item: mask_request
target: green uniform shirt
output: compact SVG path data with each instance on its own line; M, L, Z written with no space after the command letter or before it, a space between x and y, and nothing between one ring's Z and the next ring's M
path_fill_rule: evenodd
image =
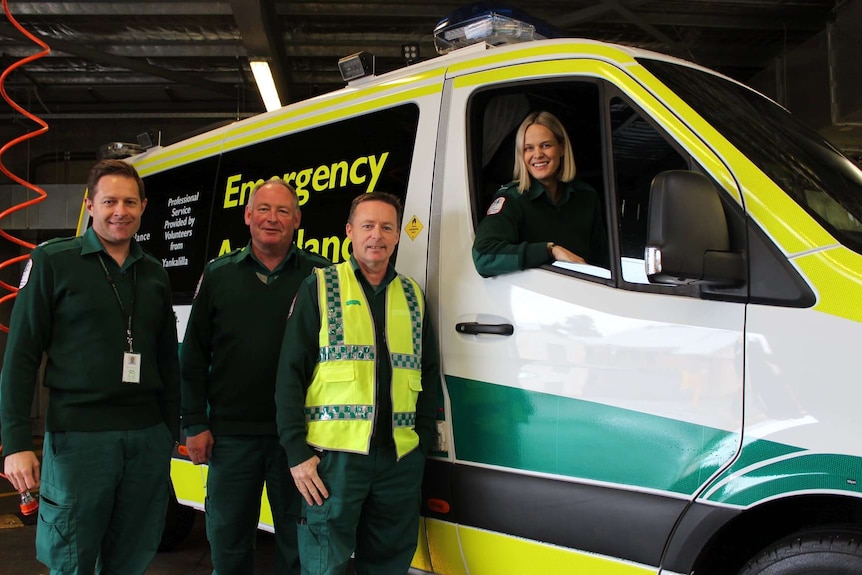
M501 188L479 225L472 252L478 274L487 277L535 267L553 262L546 246L550 242L557 244L584 258L590 264L607 268L609 260L607 237L599 194L589 185L578 180L561 184L562 197L554 206L541 182L531 179L531 187L521 194L515 181Z
M48 356L43 386L50 389L46 426L47 431L111 431L146 428L164 421L175 437L179 436L179 380L176 320L171 305L171 292L168 277L158 260L145 253L133 239L130 245L130 253L121 267L108 255L94 231L89 228L83 236L49 241L33 249L12 314L0 386L0 415L4 455L33 449L30 412L37 376L44 352ZM128 349L126 334L127 320L103 268L100 258L115 283L126 312L133 310L132 331L134 352L140 353L140 384L122 382L123 355Z
M287 452L289 465L294 466L312 457L313 452L306 442L305 398L319 355L320 310L316 276L310 276L300 287L285 333L279 361L276 394L279 440ZM423 389L417 397L415 430L419 436L420 448L426 454L433 444L436 434L436 414L440 376L440 366L438 348L427 307L423 320L421 369ZM376 399L372 446L394 445L391 422L392 416L391 381L392 367L389 361L377 360L376 365ZM389 358L385 335L386 286L398 276L394 267L390 264L383 282L375 287L371 287L352 255L351 263L368 301L375 328L376 358Z
M193 435L209 428L215 434L276 434L274 393L277 363L290 306L301 282L316 268L331 265L325 258L292 246L284 260L271 272L256 259L250 245L217 258L206 266L192 308L181 352L182 384L182 424L188 434Z

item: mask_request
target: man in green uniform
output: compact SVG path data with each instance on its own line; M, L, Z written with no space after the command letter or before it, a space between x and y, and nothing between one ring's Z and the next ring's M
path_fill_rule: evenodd
M300 515L301 499L290 477L286 456L277 439L275 416L275 378L279 352L289 309L300 283L316 268L331 264L325 258L305 252L293 245L293 236L301 217L296 192L282 180L275 178L256 186L243 213L252 238L246 247L224 255L207 264L196 295L182 347L182 415L190 458L194 464L209 463L206 505L207 529L214 571L218 575L253 574L254 553L262 490L265 482L273 517L277 547L276 568L277 574L300 573L295 529Z
M133 167L121 161L107 160L97 163L90 172L86 207L93 224L81 237L48 241L34 249L21 280L17 300L13 310L0 387L0 414L6 473L18 491L40 487L40 465L33 449L29 415L43 352L48 357L43 386L50 388L41 474L41 499L36 537L37 558L48 566L53 574L144 574L160 542L169 494L170 457L179 433L179 377L176 324L167 274L157 260L144 253L134 239L146 202L143 183Z
M276 394L279 437L287 453L293 478L305 501L299 537L303 574L343 574L353 552L358 575L405 575L417 544L420 497L425 458L436 437L436 407L440 376L437 346L421 290L414 280L396 273L390 260L400 236L401 204L395 196L374 191L354 199L345 231L354 249L349 261L318 271L301 285L287 326L280 357Z

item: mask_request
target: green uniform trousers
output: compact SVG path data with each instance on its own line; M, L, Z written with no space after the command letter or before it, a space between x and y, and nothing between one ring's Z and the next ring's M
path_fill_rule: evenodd
M317 471L330 495L321 506L309 506L303 499L303 518L298 531L303 575L344 575L350 558L354 552L354 568L357 575L406 575L417 546L421 489L425 458L418 448L397 462L395 447L372 448L369 455L331 451L323 452Z
M207 535L210 542L214 575L252 575L254 571L254 557L262 494L264 482L272 512L277 550L275 563L277 575L294 575L300 573L297 540L297 524L301 513L300 496L292 479L284 450L279 443L276 435L262 436L216 435L207 477L206 516Z
M75 431L46 433L43 448L39 512L36 537L37 559L49 567L51 575L143 575L158 549L163 529L169 493L170 458L174 443L171 433L163 423L152 427L138 430L89 432Z

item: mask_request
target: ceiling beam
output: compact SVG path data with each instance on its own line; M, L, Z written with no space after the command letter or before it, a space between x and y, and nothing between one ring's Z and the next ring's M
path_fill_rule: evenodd
M173 71L151 65L142 60L117 56L73 42L42 36L42 40L52 49L99 63L118 67L170 80L176 83L192 85L199 88L216 93L235 96L236 92L235 87L209 81L197 75ZM8 38L19 38L19 33L14 27L4 21L0 26L0 36Z
M260 59L268 62L278 94L283 105L292 101L293 87L290 78L287 53L285 49L281 28L271 1L265 0L229 0L249 60Z
M569 13L569 14L554 18L554 25L559 28L563 28L596 20L605 15L614 11L618 5L624 8L633 9L646 2L646 0L635 0L626 3L616 2L613 4L604 0L601 0L598 4Z
M678 51L685 48L680 46L673 40L654 26L644 21L636 14L628 8L620 0L602 0L603 3L611 6L613 10L635 25L673 50Z
M8 7L11 14L15 17L26 15L37 15L43 17L55 16L59 17L78 16L96 17L101 16L142 16L187 15L201 16L228 15L232 14L229 2L213 0L199 1L141 2L118 1L112 2L67 2L43 0L35 1L26 1L8 0Z

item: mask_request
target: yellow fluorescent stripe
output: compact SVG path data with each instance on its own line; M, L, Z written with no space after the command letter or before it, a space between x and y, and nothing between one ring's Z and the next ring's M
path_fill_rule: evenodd
M687 124L690 117L683 118L685 124L659 100L628 74L629 70L640 66L629 66L624 70L606 62L592 59L575 59L573 60L555 60L504 67L459 77L454 79L454 85L456 89L474 86L485 86L503 82L558 76L564 80L565 76L578 75L604 79L628 94L631 99L647 113L661 123L671 134L716 180L737 202L742 203L736 180L721 160L696 132L692 131ZM689 115L693 118L697 115L692 111Z
M354 91L334 99L310 100L308 104L285 108L276 113L257 116L220 129L210 136L191 140L187 143L157 151L133 162L142 177L272 138L308 127L317 126L351 116L416 99L442 91L443 67L428 72L390 81L358 93ZM424 82L435 77L441 78L440 82L395 93L379 98L372 98L376 94L390 92L395 88L401 88L405 85ZM360 97L362 102L349 106L343 105L354 101ZM329 109L327 113L313 115L316 111ZM301 114L302 118L290 121Z
M449 73L453 75L466 72L478 68L506 63L524 59L539 59L551 56L561 58L596 57L612 60L621 64L626 64L634 62L633 57L619 47L606 44L587 42L571 42L573 43L541 45L524 44L525 48L513 51L494 49L484 52L485 56L458 63L453 63L449 68Z
M836 240L782 190L769 179L752 166L743 188L748 212L767 232L786 254L790 255L836 244Z
M373 100L363 101L354 105L342 107L316 116L305 117L295 121L282 123L268 127L266 125L244 126L239 130L230 134L224 150L226 152L258 142L267 140L283 134L300 131L305 128L322 125L363 113L383 109L394 105L407 103L428 95L439 94L442 89L442 84L436 84L402 92Z
M261 509L258 522L274 528L274 524L271 507L269 501L266 486L264 486L261 501Z
M205 497L205 487L208 468L206 465L195 466L190 461L179 459L171 459L171 477L176 495L177 499L197 503L203 506Z
M525 573L542 573L551 574L576 573L580 575L636 575L655 574L658 569L613 559L603 556L581 552L488 531L460 526L458 529L462 546L470 575L521 575Z
M430 71L397 78L381 83L357 89L351 89L335 97L324 96L288 107L272 115L261 115L231 126L232 137L243 136L249 133L261 134L261 129L270 126L279 133L293 131L301 127L316 125L348 116L344 110L364 111L383 107L380 103L407 101L442 90L442 82L445 68L441 66ZM412 84L416 87L404 90ZM294 117L297 121L291 122ZM389 93L384 97L380 96Z
M429 548L431 561L434 572L444 575L468 575L463 563L456 524L432 519L425 519L427 538L430 544Z
M811 218L779 187L762 173L747 157L725 140L723 136L693 111L688 105L641 66L634 66L627 70L660 100L677 113L693 131L709 142L718 155L733 168L744 198L746 209L761 225L787 255L835 244L835 240Z
M814 308L819 311L862 323L862 306L857 305L862 298L862 256L842 246L831 249L813 253L795 259L794 261L805 275L810 278L817 291L818 301Z
M177 499L182 501L194 503L204 506L206 491L206 482L208 471L208 465L193 465L190 461L179 459L171 459L171 477ZM272 528L273 524L272 513L267 494L266 487L264 486L261 502L261 510L259 518L259 524Z
M207 144L202 144L195 142L190 142L177 148L170 147L159 151L138 161L131 160L142 177L173 168L205 158L221 154L224 131L220 131L215 135L207 140ZM213 142L209 140L218 140Z
M424 517L420 517L420 522L417 547L411 562L411 567L431 573L432 569L427 543L425 519Z

